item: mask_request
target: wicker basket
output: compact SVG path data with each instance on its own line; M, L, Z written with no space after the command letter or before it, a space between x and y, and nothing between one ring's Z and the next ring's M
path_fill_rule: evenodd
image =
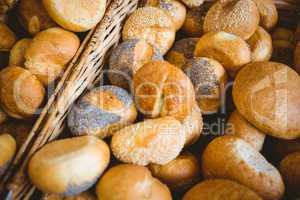
M101 73L107 57L109 53L110 48L118 44L121 34L122 24L126 16L137 8L138 0L114 0L109 6L103 19L97 26L97 27L88 33L80 49L68 67L64 75L60 81L54 93L50 98L44 109L34 125L26 141L18 152L11 166L6 174L0 181L0 186L6 189L4 197L7 199L22 200L29 199L35 188L27 181L25 171L28 160L38 149L48 142L57 138L63 128L65 119L69 109L76 99L88 88L94 85L101 77ZM295 28L298 21L298 14L300 10L300 1L296 0L274 0L279 11L281 25ZM6 9L13 6L17 0L0 0L0 9L4 5ZM208 0L209 3L214 0Z

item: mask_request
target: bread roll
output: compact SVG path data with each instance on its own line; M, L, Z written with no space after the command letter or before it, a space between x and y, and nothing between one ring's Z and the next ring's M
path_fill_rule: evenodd
M237 200L264 200L256 194L256 193L244 186L237 183L233 181L222 179L215 179L213 180L208 180L201 182L200 183L196 185L184 195L183 200Z
M124 41L132 39L144 39L155 47L159 50L162 55L166 54L173 44L175 40L175 36L176 28L175 24L170 16L165 12L161 9L153 7L143 7L145 8L140 8L133 12L129 17L125 23L123 28L122 37Z
M45 96L45 90L43 86L35 76L28 71L20 67L16 66L12 66L2 70L0 73L0 102L2 107L7 114L12 117L20 119L29 118L33 116L42 103Z
M260 24L264 29L269 30L270 30L275 27L278 21L278 14L277 9L273 1L274 0L253 0L257 6L260 16Z
M25 67L30 71L37 76L40 81L46 86L51 83L61 75L65 68L66 64L70 62L79 47L80 43L79 38L73 33L64 30L60 28L51 28L41 32L35 36L25 53Z
M92 0L94 1L81 0L71 1L73 2L58 0L43 0L43 3L48 13L53 20L58 24L64 28L71 31L76 32L83 32L93 28L103 17L105 13L106 5L106 0Z
M251 60L252 62L263 61L269 61L272 55L272 39L268 32L266 32L263 28L259 27L258 28L256 31L247 41L251 49Z
M5 172L7 168L12 160L16 152L16 143L14 139L11 135L7 134L1 134L0 137L0 176L2 176Z
M156 7L162 9L168 13L172 19L175 25L176 30L179 30L182 26L185 20L186 16L186 7L180 2L176 0L143 0L142 3L143 6L149 6Z
M93 89L89 93L85 94L71 110L68 116L68 125L71 131L75 135L94 135L101 138L105 138L114 134L118 130L134 122L137 116L137 112L131 96L123 89L113 86L106 85Z
M251 51L246 42L239 37L229 33L223 32L210 32L201 37L197 44L195 49L194 56L199 57L206 57L214 59L220 62L226 71L235 73L246 64L251 61Z
M230 116L228 121L227 124L225 132L226 135L233 135L240 138L247 142L254 148L258 151L262 149L265 139L265 134L259 130L243 118L238 111L234 111Z
M183 32L187 35L191 37L199 37L203 35L203 28L204 18L207 12L207 9L203 6L199 7L198 7L190 9L187 12L185 21L182 27Z
M179 154L183 147L185 142L185 135L182 129L181 123L172 117L162 117L164 118L151 119L126 127L115 133L112 138L111 145L111 149L115 157L122 161L122 162L135 164L140 165L146 165L151 163L160 164L165 164L176 158Z
M273 40L273 52L271 60L273 61L280 62L285 64L290 65L293 63L293 58L294 46L291 42L284 40Z
M122 43L113 50L110 57L109 64L109 72L108 76L111 83L114 85L127 89L131 89L132 85L132 77L136 72L140 68L145 64L151 61L158 60L163 60L163 58L159 51L151 45L143 40L133 39L134 40L129 40Z
M278 170L273 166L258 152L249 144L243 140L233 136L222 136L212 141L206 148L202 157L202 167L204 176L206 179L217 178L221 178L233 180L246 186L254 191L264 199L269 200L277 200L281 199L284 193L284 184Z
M272 39L275 40L283 40L288 41L292 43L294 39L294 32L292 30L282 27L278 27L273 31L272 35Z
M20 22L23 26L30 34L34 35L46 29L56 26L55 22L50 18L47 12L44 7L43 2L40 0L21 0L18 7L18 14L19 20Z
M19 40L13 47L10 52L9 59L9 65L12 66L10 65L24 66L25 58L25 53L31 43L32 40L30 39L25 38L20 40Z
M8 26L1 22L0 23L0 39L1 37L0 44L0 51L8 51L12 48L16 41L16 37L14 33L12 32Z
M222 97L227 81L227 77L226 72L222 65L218 62L212 59L208 58L200 57L196 57L196 58L188 60L186 64L183 67L184 71L191 80L195 88L196 100L203 114L207 114L216 113L221 105Z
M142 199L153 200L172 200L172 197L168 187L167 187L156 179L152 177L150 171L145 167L133 165L126 164L122 164L111 168L107 171L97 184L96 191L98 198L102 200L138 200Z
M194 56L194 52L197 42L200 39L198 38L186 38L175 42L174 46L172 48L168 53L166 56L166 60L172 64L180 68L184 67L183 66L187 61L188 60L193 58Z
M240 0L235 3L224 7L223 7L220 1L217 1L209 10L205 18L204 23L204 31L205 33L213 31L223 31L231 33L236 35L240 37L245 40L250 38L255 32L259 24L260 17L258 9L255 3L251 0Z
M295 49L294 54L294 67L295 71L297 71L299 75L300 73L300 42L298 42Z
M254 62L246 66L238 73L233 86L233 99L238 111L245 119L265 133L278 138L287 139L294 139L300 137L300 124L297 117L300 115L300 93L299 89L300 82L300 78L298 74L287 66L283 64L272 62Z
M191 8L200 7L204 2L204 0L181 0L187 7Z
M82 136L84 137L79 137L55 141L46 145L36 153L33 156L29 162L28 168L28 172L31 182L40 190L47 193L52 193L69 196L70 195L76 195L90 188L96 182L98 178L103 172L108 165L110 157L109 147L101 140L93 136Z
M84 192L77 195L73 196L62 196L55 194L45 194L42 199L43 200L97 200L97 197L88 192Z
M197 159L193 154L186 152L176 158L175 160L171 161L164 165L152 164L149 165L149 168L153 175L169 186L172 190L178 190L187 189L190 187L199 180L200 176L200 166Z
M195 95L192 83L189 79L181 70L165 61L154 61L148 63L138 70L134 76L133 81L135 96L135 101L136 105L140 112L144 114L153 118L160 116L172 116L181 121L190 114L195 100Z

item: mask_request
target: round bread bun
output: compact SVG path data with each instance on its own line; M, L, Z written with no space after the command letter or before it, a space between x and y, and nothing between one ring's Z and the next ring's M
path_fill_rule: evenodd
M0 176L2 176L5 172L7 168L12 160L16 152L16 143L14 139L11 135L7 134L1 134L0 137Z
M204 0L181 0L187 7L191 8L200 7L204 2Z
M30 39L25 38L20 40L13 46L13 47L10 52L9 59L9 64L10 66L14 65L19 66L24 66L25 58L25 53L31 43L32 40Z
M170 189L175 190L179 190L188 189L200 179L200 167L199 163L197 159L193 154L187 152L178 156L175 160L171 161L164 165L152 164L149 165L149 168L152 173L154 177L156 177L164 183L168 185Z
M125 89L131 89L132 76L136 73L136 71L140 68L145 64L151 61L158 60L163 60L163 56L159 52L158 50L144 40L132 39L134 40L129 40L122 43L113 50L110 57L109 64L109 72L108 77L111 83L114 85L121 87Z
M254 62L263 61L269 61L272 55L272 39L268 32L265 31L262 27L258 27L258 28L254 34L247 40L248 45L249 44L251 51L251 61Z
M79 47L80 43L79 38L73 33L60 28L51 28L37 34L32 41L25 53L25 67L30 71L37 76L40 81L46 86L51 83L61 75L65 68L66 64L70 62Z
M209 114L217 112L222 103L222 96L224 92L227 81L227 75L225 70L221 64L215 60L209 58L201 57L196 57L196 58L188 60L186 64L183 67L184 71L191 80L195 88L196 100L203 114Z
M0 102L3 109L8 115L14 118L21 119L29 118L33 116L43 101L45 96L45 90L43 86L39 80L31 73L23 68L16 66L11 66L0 71Z
M205 18L204 23L204 31L205 33L213 31L223 31L231 33L236 35L240 37L245 40L250 38L255 32L259 24L260 18L259 12L257 7L255 3L251 0L240 0L235 3L224 7L218 0L209 10Z
M175 42L174 46L172 48L168 53L166 56L166 60L172 64L182 69L183 65L188 61L186 60L192 59L194 56L194 52L197 42L200 39L198 38L186 38Z
M95 88L78 100L78 102L71 110L68 116L68 125L71 131L75 136L82 135L94 135L101 138L105 138L110 136L123 127L133 123L137 116L137 112L133 101L131 96L124 89L114 86L107 85Z
M15 35L10 29L7 25L1 22L0 23L0 39L1 37L0 44L0 51L8 51L12 48L16 41L16 37Z
M99 199L104 200L139 200L143 199L152 200L172 200L172 197L168 187L167 187L156 179L152 177L151 172L145 167L134 165L125 164L121 164L111 168L103 175L97 185L96 190L97 195Z
M254 191L264 199L269 200L277 200L281 199L284 193L284 184L278 170L273 166L255 149L247 142L234 136L222 136L213 140L206 148L202 157L202 168L204 176L207 179L222 178L232 180L246 186Z
M294 54L294 66L293 64L295 71L297 71L299 75L300 73L300 42L298 42L295 49Z
M278 21L278 14L277 9L273 1L274 0L253 0L257 6L260 16L260 24L264 29L269 30L273 29L276 25Z
M223 32L210 32L201 37L197 44L195 49L194 56L199 57L206 57L214 59L220 62L225 69L230 73L231 72L235 73L246 64L251 61L251 51L247 43L239 37L229 33Z
M230 116L228 121L227 124L225 132L226 135L233 135L247 142L254 148L258 151L262 149L265 139L265 134L252 125L241 116L238 111L234 111Z
M143 6L149 6L156 7L162 9L168 13L172 19L175 25L176 30L179 30L182 26L186 18L186 7L180 2L176 0L143 0L142 3Z
M92 187L99 177L107 167L110 159L110 153L109 148L105 142L93 136L81 136L83 137L78 137L67 139L58 140L48 144L43 147L36 153L33 156L29 162L28 168L28 172L31 182L40 190L47 193L52 193L69 196L80 194L82 192L87 190Z
M300 137L300 124L297 117L300 115L300 90L299 92L300 79L299 75L293 70L287 66L283 64L272 62L254 62L246 66L238 73L233 86L233 99L239 113L248 121L262 131L272 136L284 139L295 139Z
M97 197L94 195L88 192L84 192L77 195L73 196L62 196L55 194L47 194L43 195L43 196L42 200L97 200Z
M256 193L244 186L237 183L233 181L222 179L215 179L213 180L206 180L196 185L191 189L184 195L183 200L238 200L264 200L256 194Z
M275 40L283 40L288 41L292 43L294 40L294 32L292 30L282 27L278 27L273 31L272 35L272 39Z
M135 101L136 105L140 112L147 116L154 118L161 116L172 116L181 121L187 116L191 113L192 108L195 101L195 96L194 89L192 83L188 77L178 68L164 61L154 61L148 63L138 70L134 76L133 81L135 97Z
M40 0L21 0L18 6L18 14L19 20L22 25L30 34L34 35L46 29L56 26L55 22L50 18L47 12L44 7L43 2Z
M290 140L277 139L273 141L272 145L272 149L274 153L280 162L285 156L286 156L290 154L295 152L300 151L300 139Z
M205 6L200 6L200 7L189 9L187 12L185 21L182 27L183 32L187 35L191 37L199 37L203 35L203 28L204 18L207 12L207 10Z
M132 39L143 39L158 49L162 55L166 54L167 52L172 46L175 40L175 36L176 28L175 24L170 16L162 9L149 6L149 7L140 8L135 11L130 15L125 24L123 28L122 37L124 41Z
M89 30L96 26L98 22L102 19L105 13L106 7L106 0L94 0L90 1L84 0L78 0L70 2L66 0L43 0L43 3L48 13L53 20L58 24L64 28L71 31L76 32L84 32Z
M289 65L291 65L293 62L293 58L294 46L291 42L284 40L273 40L273 52L271 60L274 61L282 63Z
M130 126L128 126L115 133L112 138L111 145L111 149L115 157L121 161L126 163L130 163L144 166L151 163L158 164L165 164L176 158L184 147L185 139L185 135L182 129L181 123L172 117L162 117L164 118L150 119L146 120Z

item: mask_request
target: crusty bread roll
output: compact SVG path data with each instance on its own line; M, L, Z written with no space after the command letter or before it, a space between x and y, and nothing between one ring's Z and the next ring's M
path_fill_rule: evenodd
M73 196L62 196L55 194L47 194L43 195L43 196L42 200L97 200L97 197L94 195L88 192L84 192L77 195Z
M0 23L0 39L1 37L0 44L0 51L8 51L12 48L16 41L16 37L15 35L10 29L7 25L1 22Z
M187 7L191 8L200 7L204 2L204 0L181 0Z
M27 38L26 38L19 40L13 47L10 52L9 59L9 65L24 66L25 58L25 53L31 43L32 40Z
M165 164L169 162L177 157L184 146L185 140L185 133L183 132L181 123L172 117L162 117L164 118L150 119L146 120L142 122L126 127L115 133L112 138L111 145L111 149L115 157L123 162L127 163L131 163L141 165L146 165L151 163L160 164Z
M295 70L300 74L300 42L298 42L294 51L294 65L293 65Z
M83 136L74 138L58 140L48 144L35 153L29 162L28 168L28 172L31 182L39 189L44 192L65 195L76 195L92 187L108 165L110 158L110 153L109 148L105 142L93 136Z
M263 29L262 27L258 27L258 28L256 31L247 41L251 49L251 60L252 62L263 61L269 61L272 55L272 39L268 32Z
M214 59L220 62L225 69L230 73L231 72L235 73L243 66L251 61L251 51L247 43L239 37L229 33L223 32L210 32L201 37L196 46L194 54L197 57L206 57Z
M259 24L260 17L258 9L255 3L251 0L240 0L235 3L223 7L219 0L209 9L209 10L205 18L204 23L204 31L205 33L213 31L223 31L235 34L243 39L249 39L253 35L257 28Z
M158 49L155 48L144 40L132 39L134 40L129 40L122 43L113 50L110 57L109 62L109 69L108 78L112 84L126 89L131 89L132 85L132 77L136 72L140 68L145 64L151 61L158 60L163 60L163 56L159 53Z
M173 44L175 40L175 36L176 28L175 24L170 16L166 12L161 9L149 6L149 7L140 8L135 11L130 15L125 24L123 28L122 37L124 41L132 39L144 39L155 47L159 50L162 55L166 54Z
M6 170L13 158L16 152L16 143L14 139L11 135L7 134L1 134L0 137L0 175L1 177L5 172Z
M291 42L284 40L273 40L273 52L271 60L274 61L286 64L287 65L291 65L293 62L293 58L294 46Z
M254 148L258 151L262 149L265 139L265 134L259 130L243 118L238 111L234 111L230 116L228 121L227 124L225 132L226 135L233 135L240 138L247 142Z
M185 34L191 37L199 37L203 35L203 25L205 16L207 12L207 10L205 6L201 6L199 7L198 7L187 10L186 18L184 24L183 23L182 30L183 30Z
M184 195L183 200L239 200L243 199L244 200L264 200L260 197L254 192L248 188L233 181L222 179L215 179L213 180L206 180L196 185L191 189Z
M193 105L195 100L195 95L193 86L189 78L178 68L164 61L154 61L148 63L138 70L134 76L133 83L134 86L135 100L136 105L140 112L144 114L153 118L160 116L172 116L181 121L190 114Z
M282 27L277 27L272 33L272 39L275 40L283 40L288 41L292 43L294 39L295 35L294 37L294 32L292 30Z
M22 25L30 34L34 35L46 29L56 26L55 22L50 18L47 12L44 7L42 0L21 0L18 6L18 14L19 20Z
M35 36L25 53L25 67L34 74L35 74L42 83L47 86L49 84L59 77L64 70L67 63L72 59L76 52L79 47L80 43L79 38L73 33L60 28L51 28L41 32Z
M260 24L264 29L269 30L270 30L275 27L278 21L278 14L277 9L273 1L274 0L253 0L257 6L260 16Z
M83 32L93 28L103 17L105 13L106 5L106 0L92 0L94 1L78 0L70 2L63 0L43 0L43 3L47 11L50 16L54 21L65 29L70 30L74 32Z
M102 200L139 200L143 199L152 200L172 200L171 194L169 190L166 186L156 179L152 177L150 171L145 167L133 165L126 164L122 164L111 168L107 171L97 184L96 191L98 198Z
M202 157L202 168L204 177L208 179L215 178L223 178L233 180L246 186L254 191L264 199L269 200L277 200L281 199L284 193L284 184L278 170L273 166L255 149L245 141L234 136L222 136L213 140L206 148Z
M216 113L221 105L222 103L222 96L224 92L227 81L227 75L225 70L221 64L215 60L209 58L201 57L196 57L196 58L188 60L186 64L183 67L184 71L191 80L195 88L196 100L203 114L207 114Z
M186 38L175 42L174 46L172 48L168 53L166 56L166 60L172 64L180 68L184 67L183 66L187 61L188 60L193 58L194 56L194 51L199 38Z
M196 156L188 152L187 151L176 158L175 160L171 161L164 165L152 164L149 165L149 168L152 173L154 177L156 177L164 183L168 185L170 189L175 190L184 190L189 188L194 184L200 179L200 166Z
M23 68L16 66L12 66L2 70L0 73L0 102L2 107L7 114L12 117L20 119L29 118L33 116L36 112L39 107L42 103L45 96L45 90L43 86L39 80L31 73Z
M246 66L238 73L233 86L233 99L239 113L248 121L267 134L284 139L294 139L300 137L300 124L297 117L300 115L300 90L299 92L300 79L299 75L293 70L287 66L283 64L272 62L254 62Z
M107 85L93 89L89 93L85 94L82 98L78 100L78 103L74 105L70 112L68 116L68 125L71 131L75 135L94 135L101 138L105 138L114 134L118 130L134 122L137 116L137 112L131 96L124 89L114 86Z

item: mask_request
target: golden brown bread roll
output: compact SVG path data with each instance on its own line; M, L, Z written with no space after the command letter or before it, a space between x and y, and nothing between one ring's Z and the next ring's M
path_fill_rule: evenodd
M20 22L23 26L30 34L34 35L46 29L56 26L55 22L50 18L47 12L44 7L42 0L21 0L18 6L18 14L19 20Z
M300 42L298 42L294 51L294 68L298 73L299 75L300 73Z
M30 45L25 53L25 67L30 71L37 76L40 81L46 86L51 83L61 75L64 70L67 63L72 59L76 52L79 47L80 43L79 38L73 33L60 28L51 28L41 32L34 37Z
M41 148L38 152L34 154L29 163L28 168L28 172L31 182L40 190L47 193L52 193L69 196L70 195L76 195L91 188L108 165L110 158L110 153L109 148L105 142L93 136L83 136L74 138L58 140L48 144Z
M20 119L29 118L33 116L36 112L39 107L42 103L45 96L45 90L43 86L39 80L31 73L23 68L16 66L12 66L2 70L0 73L0 102L2 107L7 114L12 117Z
M30 39L25 38L20 40L19 40L13 47L10 52L9 59L9 65L24 66L25 58L25 53L31 43L32 40Z
M249 39L253 35L257 28L259 24L260 17L258 9L255 3L251 0L240 0L235 3L223 7L219 0L209 9L209 10L205 18L204 23L204 31L205 33L213 31L223 31L231 33L236 35L244 39Z
M10 29L7 25L1 22L0 23L0 39L1 37L0 44L0 51L8 51L12 48L16 41L16 37L15 35Z
M292 30L282 27L278 27L273 31L272 35L272 39L275 40L283 40L288 41L292 43L294 39L294 32Z
M184 67L183 66L187 61L188 60L193 58L194 56L194 51L199 38L186 38L175 42L174 46L172 48L168 53L166 56L166 60L172 64L180 68Z
M219 178L230 179L248 187L254 191L263 198L267 200L277 200L281 199L284 193L284 184L278 170L273 166L255 149L245 141L234 136L222 136L213 140L206 148L202 157L202 166L204 177L208 179Z
M143 39L158 49L162 55L166 54L173 44L175 40L175 33L176 31L175 24L170 16L165 12L161 9L153 7L143 7L145 8L140 8L135 11L130 15L125 24L123 28L122 37L124 41L132 39Z
M96 191L98 198L102 200L139 200L143 199L152 200L172 200L171 194L169 190L166 186L156 179L152 177L150 171L145 167L134 165L125 164L121 164L111 168L107 171L97 184Z
M88 192L84 192L77 195L73 196L62 196L55 194L47 194L43 195L43 196L42 200L97 200L97 197L92 194Z
M140 112L144 114L153 118L160 116L172 116L181 121L190 114L193 105L195 100L195 95L193 86L189 78L178 68L164 61L154 61L148 63L138 70L134 76L133 81L135 97L135 101L136 105Z
M203 32L203 28L204 18L207 12L207 10L205 6L201 6L199 7L193 8L188 10L187 12L185 21L182 27L182 29L186 35L193 37L198 37L202 36Z
M278 14L277 9L273 1L274 0L253 0L257 6L260 16L260 24L264 29L269 30L270 30L275 27L278 21Z
M1 134L0 137L0 176L2 176L5 172L7 168L12 160L16 152L16 143L14 139L11 135L7 134Z
M251 49L251 60L252 62L261 61L269 61L272 55L272 39L268 32L265 31L262 27L258 27L258 28L256 31L247 41Z
M146 165L151 163L160 164L165 164L169 162L177 157L184 146L185 140L185 133L183 132L181 123L172 117L162 117L164 118L150 119L146 120L130 126L128 126L115 133L112 138L111 145L111 149L115 157L123 162L127 163L131 163L141 165Z
M240 138L247 142L254 148L258 151L262 149L265 139L265 134L259 130L243 118L238 111L234 111L230 116L228 121L227 124L225 132L226 135L233 135Z
M133 123L137 116L137 112L133 101L131 96L124 89L114 86L107 85L96 88L92 90L88 93L83 96L73 107L70 112L68 116L68 125L71 131L75 136L82 135L94 135L101 138L105 138L112 135L117 131L126 126Z
M195 49L194 56L199 57L206 57L214 59L220 62L226 71L235 73L246 64L251 61L251 51L247 43L239 37L229 33L223 32L210 32L201 37L197 44Z
M174 190L178 190L187 189L189 188L199 180L200 176L200 166L198 161L196 157L192 154L188 152L185 152L177 157L177 158L171 161L164 165L152 164L149 165L149 168L152 173L154 177L156 177L164 183L168 185L170 189Z
M132 77L136 72L140 68L145 64L151 61L158 60L163 60L163 56L159 53L158 49L155 48L144 40L132 39L134 40L129 40L122 43L113 50L110 57L109 62L109 70L108 77L111 83L114 85L121 87L125 89L131 89L132 85Z
M294 46L291 42L284 40L273 40L273 52L271 60L274 61L282 63L289 65L291 65L293 62L293 58Z
M95 0L91 1L81 0L71 1L73 2L58 0L43 0L43 3L48 13L53 20L58 24L64 28L71 31L76 32L83 32L91 29L96 26L98 22L102 19L105 13L106 5L106 0Z
M200 7L204 2L204 0L181 0L187 7L191 8Z
M184 195L183 200L237 200L264 200L260 197L254 192L248 188L233 181L222 179L215 179L213 180L206 180L196 185L191 189Z
M221 105L222 97L227 81L227 75L225 70L221 64L215 60L209 58L201 57L196 57L196 58L188 60L186 64L183 67L184 71L191 80L195 88L196 100L203 114L207 114L216 113Z
M294 139L300 137L300 124L297 117L300 115L300 90L299 92L300 79L299 75L293 70L287 66L283 64L272 62L254 62L246 66L238 73L233 86L233 99L239 113L248 121L262 131L272 136L284 139Z

